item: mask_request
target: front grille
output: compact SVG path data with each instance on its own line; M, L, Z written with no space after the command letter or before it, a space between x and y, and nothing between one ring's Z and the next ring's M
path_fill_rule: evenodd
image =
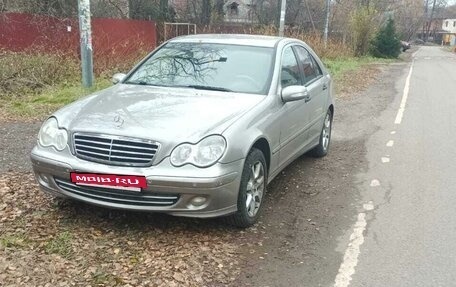
M149 192L145 191L139 192L106 188L86 186L76 185L66 180L55 178L55 181L58 187L65 191L75 195L81 196L85 198L118 204L140 206L170 206L175 204L179 198L179 194L162 194Z
M74 144L74 150L77 157L87 160L104 163L112 165L131 166L150 166L159 147L158 143L147 140L119 137L107 135L102 135L82 134L76 133L73 138Z

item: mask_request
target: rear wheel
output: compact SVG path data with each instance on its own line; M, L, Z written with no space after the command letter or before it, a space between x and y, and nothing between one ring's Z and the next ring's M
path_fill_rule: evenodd
M263 197L266 191L267 177L267 168L265 158L263 154L259 149L253 148L249 153L244 164L240 187L237 204L237 212L234 214L226 218L227 223L238 227L245 228L251 226L257 221L262 205Z
M309 154L316 157L323 157L327 155L329 148L331 138L332 126L332 117L333 117L332 113L330 109L329 108L325 117L323 127L320 136L319 144L314 148L311 150Z

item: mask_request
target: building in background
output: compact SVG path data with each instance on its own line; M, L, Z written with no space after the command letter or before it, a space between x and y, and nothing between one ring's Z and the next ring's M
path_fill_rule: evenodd
M444 19L442 22L442 29L444 32L442 36L442 44L445 45L456 45L456 19Z
M423 28L419 30L417 34L418 38L423 40L424 41L432 42L440 44L442 43L443 36L446 32L446 31L442 29L443 18L435 18L429 23L430 22L425 22L422 27Z

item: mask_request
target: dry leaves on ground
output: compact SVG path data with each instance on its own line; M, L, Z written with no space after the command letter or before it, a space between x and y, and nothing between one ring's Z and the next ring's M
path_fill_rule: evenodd
M94 286L219 286L231 283L240 272L240 249L246 233L226 226L217 221L200 220L170 217L165 215L116 211L99 208L79 203L52 199L45 196L37 187L31 174L10 173L0 177L0 281L6 286L69 286L73 285Z
M380 65L368 65L359 69L351 71L345 72L338 82L336 98L348 98L367 90L370 85L377 79L382 70Z

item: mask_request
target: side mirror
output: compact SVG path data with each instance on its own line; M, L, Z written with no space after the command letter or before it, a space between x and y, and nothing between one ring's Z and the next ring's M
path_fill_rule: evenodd
M122 81L126 76L126 74L122 73L117 73L113 75L112 79L112 83L115 84L116 84Z
M309 98L308 89L304 86L303 86L294 85L283 88L282 91L281 96L284 103L289 102L306 99L306 102Z

